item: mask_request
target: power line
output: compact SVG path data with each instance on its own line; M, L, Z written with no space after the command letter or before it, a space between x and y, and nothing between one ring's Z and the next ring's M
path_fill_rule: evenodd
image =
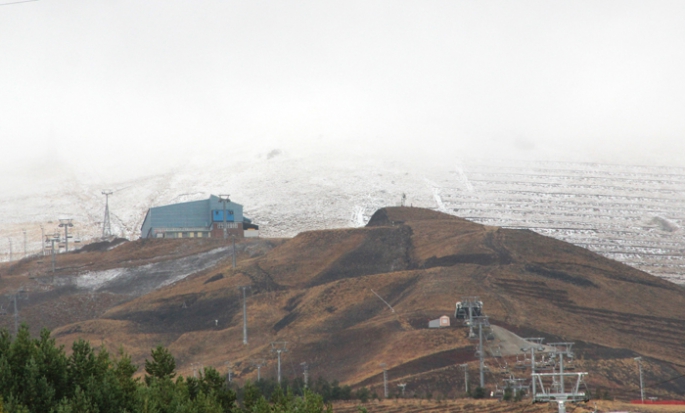
M21 1L8 3L0 3L0 6L3 6L17 4L31 2L40 1L38 0L25 0Z

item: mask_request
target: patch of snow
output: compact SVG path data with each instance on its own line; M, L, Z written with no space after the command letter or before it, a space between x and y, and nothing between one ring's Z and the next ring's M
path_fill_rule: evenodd
M125 271L125 269L119 268L96 272L90 272L76 276L75 283L78 288L96 290L110 281L122 275Z

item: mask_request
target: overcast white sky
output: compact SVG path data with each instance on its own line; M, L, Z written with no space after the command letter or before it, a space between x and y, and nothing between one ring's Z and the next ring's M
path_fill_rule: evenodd
M685 2L632 1L359 1L97 0L44 0L0 7L0 140L3 169L22 161L25 165L68 165L87 170L96 166L137 173L169 167L191 158L230 155L233 147L296 151L308 145L355 148L358 154L371 144L370 157L384 144L410 156L477 157L571 160L685 166Z

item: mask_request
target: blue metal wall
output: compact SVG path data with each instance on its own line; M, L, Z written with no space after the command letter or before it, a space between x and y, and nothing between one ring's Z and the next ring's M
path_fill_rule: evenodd
M224 211L222 210L212 210L212 218L214 222L223 222L224 220ZM226 212L226 222L234 222L234 216L235 218L234 212L233 210L227 209Z
M149 233L152 228L209 228L213 222L223 222L223 215L224 205L217 196L211 195L209 199L182 203L150 208L141 227L141 237L149 237ZM227 218L227 222L243 222L243 209L242 205L232 202L226 202ZM232 214L228 213L230 211L234 212Z

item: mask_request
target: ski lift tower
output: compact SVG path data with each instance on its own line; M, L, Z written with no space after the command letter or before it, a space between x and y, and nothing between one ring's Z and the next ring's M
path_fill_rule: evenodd
M474 317L479 317L483 315L482 308L483 310L483 302L477 297L464 297L462 300L456 303L455 318L464 320L465 324L469 326L469 337L474 339L475 335L473 327L474 325L473 321Z
M558 413L566 413L565 405L569 402L577 402L584 401L586 396L580 392L580 384L584 381L583 377L589 373L583 372L566 373L563 369L563 364L564 356L572 359L573 355L571 349L574 343L569 342L549 343L548 345L554 347L552 355L559 360L559 372L547 373L532 373L533 379L539 387L539 391L533 394L533 402L556 402L558 405ZM565 378L572 379L576 379L572 389L567 389ZM552 380L551 384L545 385L545 380Z
M28 300L28 292L23 289L23 287L11 294L7 295L10 301L13 302L14 312L13 314L14 318L14 330L15 338L18 333L19 323L19 313L18 309L17 300ZM3 307L0 312L3 315L7 315L7 311Z
M257 381L259 382L261 379L261 367L265 365L265 363L263 359L258 359L260 360L254 360L252 361L252 365L257 368Z
M535 351L537 350L541 352L545 350L542 344L544 340L544 337L532 337L530 338L526 338L524 339L532 344L528 347L522 347L521 350L524 353L530 350L531 354L531 384L532 388L531 392L533 400L535 400L536 388L536 382L534 376L536 372L536 364Z
M61 228L64 228L65 236L64 234L65 252L68 252L68 239L71 238L68 234L68 230L69 228L74 226L72 222L72 219L59 219L60 223L58 226Z
M478 348L477 355L479 359L480 387L483 388L484 386L484 358L483 335L483 327L489 327L489 321L487 316L473 316L472 319L472 325L478 326L478 330L479 344Z
M281 382L281 353L283 352L287 352L287 342L283 341L278 341L280 342L273 342L271 343L272 347L272 352L276 352L277 353L278 363L278 374L277 378L279 385Z

